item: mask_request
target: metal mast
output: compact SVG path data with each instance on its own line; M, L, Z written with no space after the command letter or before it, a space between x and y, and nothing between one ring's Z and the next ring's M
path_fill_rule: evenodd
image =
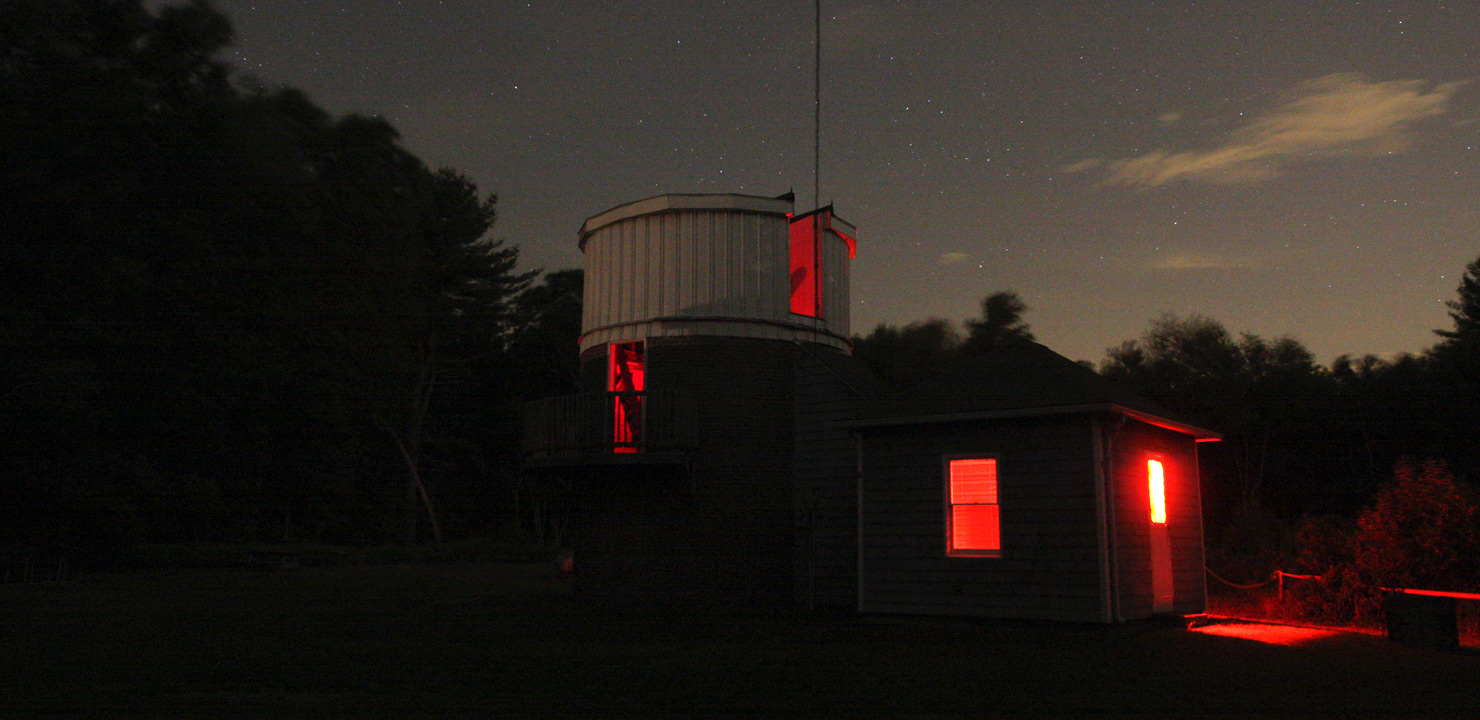
M814 5L814 208L821 208L820 195L820 74L821 52L821 0L815 0Z

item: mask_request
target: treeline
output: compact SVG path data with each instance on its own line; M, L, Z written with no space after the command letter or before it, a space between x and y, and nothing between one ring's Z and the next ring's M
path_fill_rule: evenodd
M256 85L220 59L233 34L228 19L202 1L151 12L140 0L33 0L0 4L5 52L0 59L0 195L7 209L0 230L0 458L0 544L41 555L104 560L134 543L177 541L316 541L373 543L492 531L509 516L517 464L519 400L573 387L579 318L580 271L537 275L518 267L518 249L490 238L496 202L456 170L429 168L402 145L390 123L365 116L332 117L297 90Z
M1200 445L1204 480L1204 508L1212 532L1262 514L1289 522L1305 516L1355 517L1393 477L1400 461L1441 466L1464 482L1480 480L1480 261L1469 264L1455 300L1448 301L1454 329L1439 330L1436 345L1421 353L1389 359L1344 356L1324 367L1294 338L1266 339L1250 333L1234 334L1212 318L1167 316L1153 322L1142 336L1110 349L1096 369L1106 377L1127 386L1197 424L1224 433L1225 441ZM855 341L855 353L887 381L903 385L992 345L1034 339L1022 316L1027 305L1014 293L997 293L983 300L981 317L967 321L961 330L947 320L931 319L899 327L882 325Z

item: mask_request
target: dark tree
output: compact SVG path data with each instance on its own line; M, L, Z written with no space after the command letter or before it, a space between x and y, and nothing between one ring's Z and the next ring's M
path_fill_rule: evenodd
M580 268L547 273L540 282L517 296L512 304L511 329L506 350L511 369L508 376L511 380L510 395L530 399L546 396L579 392L579 348L575 339L580 337L584 275Z
M1457 289L1458 299L1445 302L1454 325L1454 330L1435 330L1437 334L1444 338L1447 343L1480 343L1480 257L1466 265L1466 270Z
M964 321L965 337L948 321L936 318L910 323L902 328L881 323L868 336L854 336L854 355L867 364L880 379L889 384L905 384L946 369L966 356L977 355L1020 342L1032 342L1034 337L1022 316L1028 306L1013 292L997 292L983 299L981 317Z
M1143 337L1110 350L1100 372L1198 423L1225 434L1225 441L1203 448L1209 477L1232 484L1232 493L1209 487L1204 493L1210 500L1232 501L1248 513L1273 499L1281 511L1292 513L1331 488L1310 479L1326 450L1320 431L1321 419L1328 416L1328 377L1307 349L1290 337L1268 341L1248 333L1236 339L1218 322L1201 316L1182 318L1168 315L1156 321Z
M203 1L151 12L139 0L32 0L0 3L0 149L0 196L9 212L0 227L0 378L0 453L14 462L0 492L0 541L91 557L135 541L264 539L381 540L401 533L408 486L422 505L440 492L444 506L464 505L490 471L485 456L514 440L481 431L483 399L463 391L483 385L476 375L509 337L511 302L529 280L515 269L517 252L485 237L495 218L495 202L454 171L433 172L401 145L395 129L382 120L355 116L333 119L297 90L257 88L238 82L218 55L231 39L230 23Z
M960 349L966 354L980 354L989 350L1021 342L1030 342L1035 339L1028 325L1021 317L1029 308L1015 292L997 292L983 299L981 305L981 318L966 320L967 336Z
M853 355L866 364L882 381L892 384L905 384L945 369L958 351L961 341L960 335L948 321L939 318L911 323L901 328L880 323L869 335L854 338Z
M1430 437L1439 448L1434 456L1445 458L1455 473L1473 480L1480 480L1480 444L1474 440L1480 433L1480 257L1467 265L1457 292L1457 299L1446 302L1454 329L1436 331L1442 338L1427 356L1432 389L1429 394L1435 400L1426 407L1435 421L1430 427Z

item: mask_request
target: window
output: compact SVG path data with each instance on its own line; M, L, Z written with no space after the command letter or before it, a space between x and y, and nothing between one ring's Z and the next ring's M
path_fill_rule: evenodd
M1162 461L1153 459L1147 461L1147 478L1149 486L1151 573L1153 604L1151 609L1155 613L1171 612L1174 607L1175 594L1171 544L1167 520L1165 497L1165 476Z
M1148 481L1150 496L1151 522L1164 525L1167 521L1165 503L1165 488L1164 471L1161 461L1151 459L1148 463Z
M641 414L644 385L645 365L644 343L640 341L612 344L609 349L608 389L611 397L613 417L613 451L617 453L637 453L642 439L642 421Z
M946 529L948 556L1000 556L1001 550L996 458L960 458L947 460L948 505Z

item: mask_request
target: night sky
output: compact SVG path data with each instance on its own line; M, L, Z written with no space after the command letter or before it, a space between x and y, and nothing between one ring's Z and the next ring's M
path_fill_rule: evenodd
M1296 336L1324 363L1341 354L1419 352L1433 343L1465 266L1480 249L1480 2L862 2L826 0L824 7L821 197L861 232L853 274L854 332L931 317L959 320L976 315L981 297L1002 289L1022 294L1037 339L1071 358L1099 361L1106 348L1139 335L1162 313L1208 315L1237 332ZM583 219L620 203L666 192L798 193L799 211L812 207L812 3L795 0L597 2L215 0L238 28L233 64L270 85L296 85L329 111L383 115L400 130L409 149L431 164L455 167L501 198L496 236L521 247L524 264L554 270L581 264L575 234Z

